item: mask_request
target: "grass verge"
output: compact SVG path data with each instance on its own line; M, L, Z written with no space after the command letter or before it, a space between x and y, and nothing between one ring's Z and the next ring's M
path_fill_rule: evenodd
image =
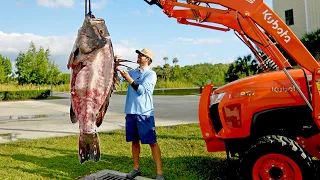
M25 85L11 84L0 84L0 91L13 91L30 90L43 90L50 89L51 91L51 86L49 85L35 85L29 84ZM52 92L69 92L69 84L63 84L59 85L53 85L52 88Z
M101 160L96 163L90 161L80 165L77 156L78 150L77 146L78 136L59 137L0 144L0 178L5 179L77 179L102 170L108 169L122 172L126 172L130 171L132 167L131 152L130 144L125 142L125 135L123 130L118 130L99 134L101 141ZM227 168L225 153L207 153L205 143L202 138L199 124L194 124L190 125L182 125L170 127L157 127L158 141L162 151L163 167L167 179L174 180L211 179L215 180L226 179L227 174L230 174ZM151 155L151 151L148 145L141 145L141 169L144 177L155 178L155 166Z

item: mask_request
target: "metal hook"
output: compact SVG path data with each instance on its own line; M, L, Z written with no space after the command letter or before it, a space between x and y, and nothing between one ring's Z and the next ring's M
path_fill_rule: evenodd
M87 0L85 0L85 17L87 14Z
M89 12L90 18L92 13L91 10L91 0L89 0Z
M85 0L85 17L88 13L90 16L90 18L92 14L91 9L91 0L89 0L89 12L87 11L88 1L87 3L88 0Z

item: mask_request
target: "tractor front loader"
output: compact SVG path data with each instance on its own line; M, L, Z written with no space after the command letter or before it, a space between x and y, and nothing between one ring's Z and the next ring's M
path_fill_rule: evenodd
M261 0L144 0L151 5L156 3L168 17L177 19L178 23L225 31L234 30L235 34L249 47L259 62L264 71L263 73L244 78L225 85L214 90L214 84L207 84L204 88L200 98L199 107L199 120L203 138L208 152L226 151L228 156L239 157L241 163L240 170L240 177L245 180L274 180L313 180L315 168L311 158L320 158L320 119L319 90L316 82L320 80L320 65L280 17ZM284 50L301 68L293 68L278 47ZM221 25L216 27L213 23Z

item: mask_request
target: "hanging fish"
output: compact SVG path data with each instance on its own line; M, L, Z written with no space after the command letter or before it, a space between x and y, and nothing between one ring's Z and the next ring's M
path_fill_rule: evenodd
M85 161L90 160L97 162L100 158L100 142L97 129L102 123L103 120L109 106L111 95L115 89L115 84L117 83L118 79L116 68L120 65L120 62L130 62L132 61L123 60L115 61L114 53L110 35L106 26L103 18L96 18L92 15L88 13L85 17L82 27L80 28L70 56L67 68L72 70L70 88L71 95L70 118L72 123L78 122L80 131L79 140L79 147L78 152L79 160L81 164Z

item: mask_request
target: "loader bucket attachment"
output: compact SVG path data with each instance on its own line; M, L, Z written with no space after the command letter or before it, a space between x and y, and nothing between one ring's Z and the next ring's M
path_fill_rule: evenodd
M200 126L204 140L206 143L207 150L208 152L212 152L225 151L225 145L224 141L221 140L216 137L216 133L213 126L212 121L211 122L209 111L210 113L209 105L210 107L210 97L213 90L213 84L206 84L204 88L201 95L199 104L198 113L198 118L200 125Z

